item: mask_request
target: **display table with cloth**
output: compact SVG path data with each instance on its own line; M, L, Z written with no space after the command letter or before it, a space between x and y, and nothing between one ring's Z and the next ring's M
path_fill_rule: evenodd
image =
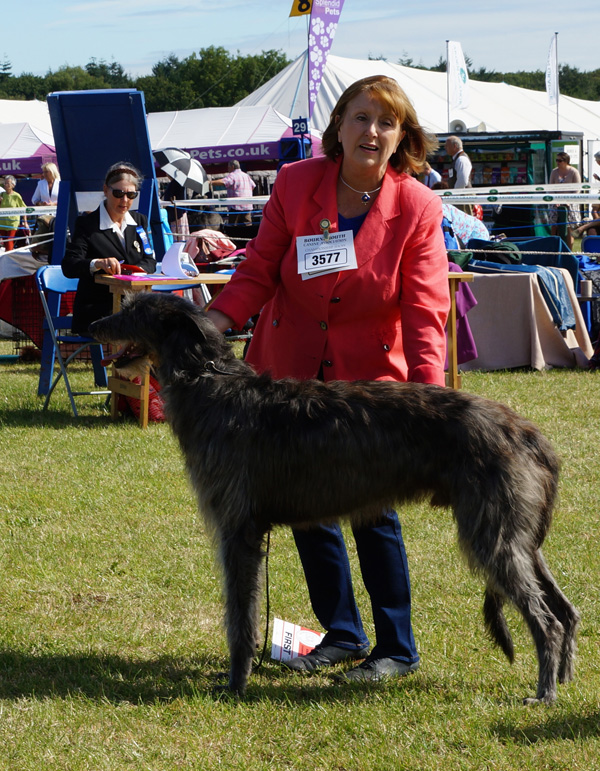
M554 367L585 367L593 352L591 343L575 292L570 272L565 269L556 269L562 274L566 292L571 302L575 327L561 331L555 323L541 289L537 274L507 270L482 274L475 273L471 287L478 304L469 312L469 324L477 346L477 358L460 365L462 371L481 370L496 370L523 367L531 367L538 370Z

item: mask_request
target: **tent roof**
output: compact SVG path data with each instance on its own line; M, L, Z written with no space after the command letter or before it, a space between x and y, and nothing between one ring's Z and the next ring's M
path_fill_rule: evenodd
M49 134L52 133L51 123L49 115L47 103L45 101L33 100L14 100L0 99L0 124L11 123L27 123L36 128Z
M151 145L155 150L167 147L177 147L186 150L203 163L222 163L228 160L253 161L274 160L279 157L279 140L284 136L291 136L291 120L283 116L270 105L262 105L199 109L148 114L147 118Z
M323 74L323 78L311 122L320 132L326 128L331 111L341 93L353 82L364 77L381 74L394 78L405 91L415 106L421 123L435 133L446 133L448 129L447 84L446 74L402 66L381 60L356 60L329 55ZM557 130L556 107L548 105L547 93L525 89L503 83L492 83L469 80L470 104L468 109L451 111L450 121L459 120L470 130L494 132ZM279 112L290 117L305 117L308 112L308 90L305 53L256 91L237 104L241 106L270 104ZM584 133L584 139L600 139L600 102L592 102L561 95L559 99L559 130Z
M22 174L39 173L42 163L56 160L53 135L22 121L22 123L0 124L0 171L5 174L10 173Z

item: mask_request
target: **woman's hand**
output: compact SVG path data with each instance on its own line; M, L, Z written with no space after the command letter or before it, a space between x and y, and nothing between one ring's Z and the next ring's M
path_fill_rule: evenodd
M234 321L230 317L218 310L209 309L206 313L207 316L213 323L218 330L223 333L229 329L234 327Z
M95 262L94 266L96 270L99 270L111 275L121 275L121 265L119 261L115 258L98 258Z

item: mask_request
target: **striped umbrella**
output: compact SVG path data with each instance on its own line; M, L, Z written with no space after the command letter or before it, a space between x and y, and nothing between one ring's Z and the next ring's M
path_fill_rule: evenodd
M153 151L153 155L159 167L178 183L184 187L191 189L204 196L208 194L209 188L207 173L202 165L187 152L178 148L169 147Z

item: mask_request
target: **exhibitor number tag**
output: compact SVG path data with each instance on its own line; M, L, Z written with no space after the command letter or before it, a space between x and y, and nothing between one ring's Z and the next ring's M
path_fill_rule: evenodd
M326 240L323 235L315 236L303 236L297 238L298 272L304 280L334 272L357 269L357 264L352 231L343 231L336 233L329 233Z

